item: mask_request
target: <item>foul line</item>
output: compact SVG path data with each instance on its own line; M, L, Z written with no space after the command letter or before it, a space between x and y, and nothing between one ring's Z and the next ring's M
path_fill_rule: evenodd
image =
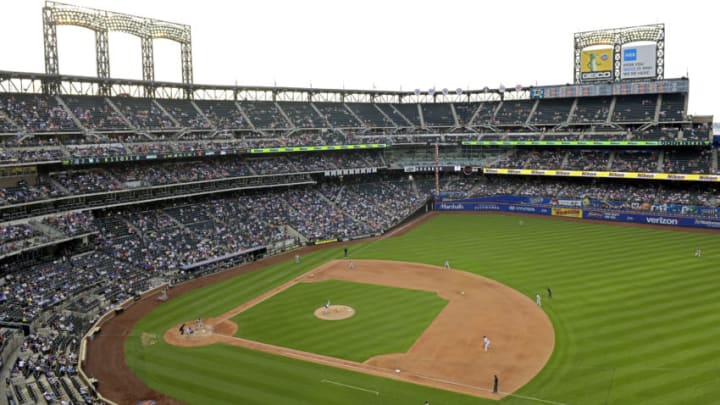
M491 392L493 390L485 388L462 383L438 378L431 377L413 373L415 376L429 380L470 388L477 390ZM527 400L551 404L556 405L567 405L569 404L534 397L511 393L500 391L498 393L506 395L506 396L515 397Z
M320 382L323 383L328 383L353 389L370 393L372 393L379 396L380 392L372 390L364 388L346 384L330 380L324 379Z
M567 405L567 404L559 402L532 397L516 394L507 394L507 396L510 396L528 400L546 403L557 405Z

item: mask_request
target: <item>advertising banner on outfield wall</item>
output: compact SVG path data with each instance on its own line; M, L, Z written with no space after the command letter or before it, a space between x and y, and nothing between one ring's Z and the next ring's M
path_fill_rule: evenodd
M556 216L568 217L577 218L582 218L583 213L582 209L572 208L568 208L552 207L551 211L551 215Z
M626 79L648 78L656 76L656 43L642 44L624 45L622 48L621 71L620 79Z
M720 229L720 220L707 218L695 218L674 216L626 213L622 213L610 211L594 210L585 210L583 214L583 218L590 219L616 221L629 222L656 225L692 227L716 229Z
M582 82L602 81L608 81L612 79L613 61L613 49L611 46L610 48L606 48L583 50L581 54L581 78Z
M564 207L573 207L589 209L620 211L646 211L658 215L692 216L707 217L720 217L720 207L714 207L651 202L616 200L605 200L594 198L575 199L550 197L528 196L498 195L500 196L480 197L458 200L450 200L444 199L444 203L459 203L494 204L501 203L517 205L534 205Z
M550 215L552 210L548 207L526 205L518 205L502 203L487 203L463 200L463 201L442 202L435 205L436 210L443 211L488 211L511 212L532 214L545 215Z
M703 218L647 213L635 213L621 212L612 210L571 208L542 206L538 205L510 204L501 202L479 201L480 199L461 200L438 202L434 208L439 211L483 211L508 212L559 216L597 220L631 222L636 223L657 225L720 229L720 218Z

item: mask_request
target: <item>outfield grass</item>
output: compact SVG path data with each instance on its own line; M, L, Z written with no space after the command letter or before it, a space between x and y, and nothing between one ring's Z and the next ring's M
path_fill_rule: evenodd
M720 300L716 299L720 280L718 235L632 228L524 217L522 227L517 217L481 215L445 215L436 217L402 237L353 245L350 249L352 258L385 259L427 263L441 266L446 259L456 268L493 278L531 297L551 286L554 298L543 302L555 328L557 346L548 364L534 380L517 392L521 395L565 404L711 404L720 396L720 370L716 360L720 354ZM329 246L327 250L305 256L300 266L290 261L195 291L167 303L139 322L125 346L128 365L150 386L191 404L420 404L427 399L433 404L491 404L495 401L484 400L221 345L198 348L177 348L161 342L144 348L139 340L142 333L162 334L168 327L191 318L216 316L328 260L342 257L342 249ZM540 404L535 401L518 397L507 397L502 404ZM704 249L703 257L697 259L693 254L697 246Z
M257 341L359 362L363 362L371 357L383 354L406 352L444 307L447 302L432 292L333 280L328 280L320 282L297 284L240 314L231 319L239 326L237 336ZM357 312L352 318L332 322L318 319L312 313L329 300L333 303L351 306ZM374 333L368 334L368 329Z

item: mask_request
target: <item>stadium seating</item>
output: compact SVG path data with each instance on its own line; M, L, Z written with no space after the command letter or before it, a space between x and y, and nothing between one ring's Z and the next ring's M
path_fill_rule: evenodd
M2 93L0 97L0 216L0 267L5 283L0 290L0 319L53 329L56 333L29 338L11 395L16 402L53 401L63 397L78 403L92 401L90 393L67 364L94 317L162 281L178 282L254 259L246 253L258 247L269 254L320 241L354 239L380 234L422 209L434 188L435 143L439 144L440 165L452 171L441 173L440 191L465 196L503 196L590 198L611 202L609 209L642 210L649 205L684 204L697 208L693 213L715 212L717 190L705 183L675 183L464 174L458 168L473 167L543 170L688 173L717 174L717 150L712 145L679 143L712 140L709 124L690 121L686 111L687 93L505 100L497 94L453 102L402 102L400 98L361 102L306 101L153 99L123 96L58 95ZM466 146L462 141L668 141L655 147ZM250 153L250 149L323 146L383 143L389 148L269 153Z

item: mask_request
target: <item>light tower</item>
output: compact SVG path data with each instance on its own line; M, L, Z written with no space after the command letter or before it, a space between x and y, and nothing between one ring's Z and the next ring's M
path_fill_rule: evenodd
M97 78L110 79L109 36L110 31L127 33L139 37L141 41L142 61L142 78L145 82L145 97L154 97L154 65L153 40L161 38L179 42L181 50L182 83L187 85L185 96L189 99L192 94L190 87L193 81L191 27L187 25L108 11L83 7L51 1L46 1L42 11L45 59L45 74L59 77L59 65L57 43L57 25L71 25L89 29L95 32ZM45 90L53 95L58 92L58 81L49 81ZM98 89L101 95L109 95L109 84L101 84Z

